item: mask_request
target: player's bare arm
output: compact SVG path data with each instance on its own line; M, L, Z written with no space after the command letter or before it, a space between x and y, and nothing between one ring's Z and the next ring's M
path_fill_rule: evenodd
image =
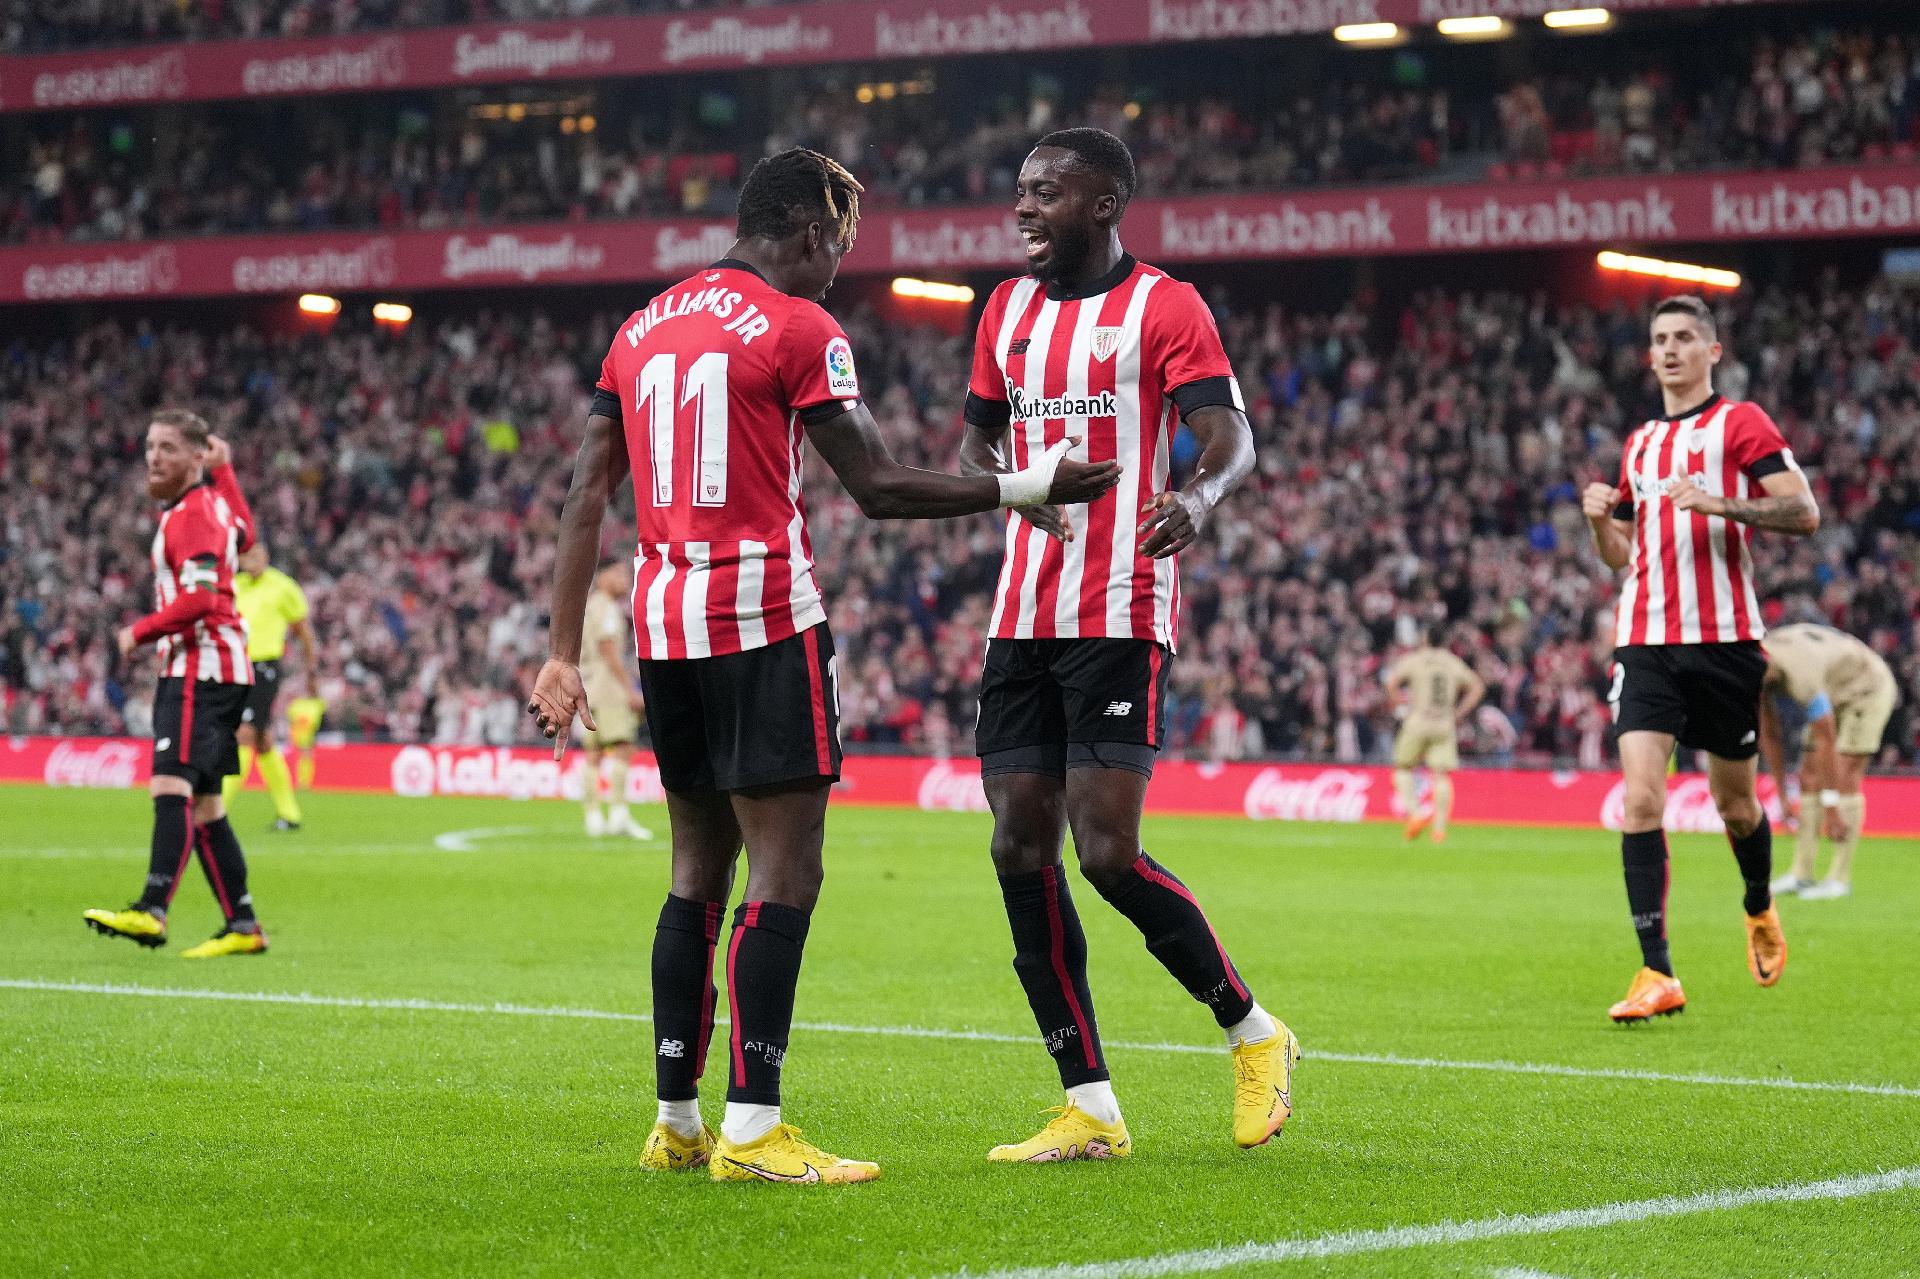
M567 733L576 714L589 729L596 729L578 667L586 599L597 560L601 522L612 495L628 472L629 461L618 423L611 416L590 413L561 517L550 605L550 655L538 674L528 707L546 738L555 740L555 759L564 752Z
M1144 536L1139 553L1154 559L1170 557L1192 544L1214 507L1245 480L1255 461L1251 426L1242 410L1226 405L1209 405L1192 411L1184 421L1203 448L1194 477L1183 490L1159 493L1146 505L1138 532Z
M1005 471L956 476L904 466L890 456L869 409L858 401L848 411L822 423L807 426L808 438L869 519L935 518L984 512L1013 504L1003 499ZM1117 485L1121 472L1117 462L1086 463L1060 457L1042 497L1048 502L1082 503L1096 498Z
M293 631L301 647L303 662L304 685L307 696L317 696L317 679L318 669L316 636L310 618L303 617L293 624Z
M1614 511L1625 498L1625 491L1612 483L1595 482L1588 485L1582 494L1582 510L1589 523L1595 547L1603 563L1610 569L1618 570L1627 566L1631 559L1633 531L1633 524L1615 518Z
M1001 446L1008 428L1004 426L994 430L969 422L962 441L959 456L961 474L971 476L988 476L1012 473ZM1036 504L1017 508L1018 516L1047 535L1062 541L1073 541L1072 530L1057 506L1050 504Z
M1766 494L1753 498L1729 498L1705 493L1684 478L1675 483L1669 495L1676 509L1721 517L1757 528L1797 536L1808 536L1820 527L1820 511L1804 476L1796 470L1785 470L1761 477L1759 482Z
M1465 723L1484 698L1487 688L1485 681L1475 672L1470 672L1468 680L1463 686L1460 699L1454 710L1455 723Z

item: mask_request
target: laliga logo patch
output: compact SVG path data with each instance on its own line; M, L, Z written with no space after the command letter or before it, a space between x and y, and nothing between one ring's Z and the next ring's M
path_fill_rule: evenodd
M826 347L825 356L829 391L836 396L855 397L859 394L857 381L850 346L845 338L834 338Z
M1118 349L1122 339L1124 330L1119 326L1103 326L1092 329L1091 350L1096 361L1105 361L1111 358Z

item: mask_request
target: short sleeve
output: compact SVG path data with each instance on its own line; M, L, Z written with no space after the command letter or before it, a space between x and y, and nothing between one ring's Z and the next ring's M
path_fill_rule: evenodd
M1005 376L997 352L1000 329L1006 313L1007 290L1004 286L995 292L983 313L976 331L971 372L964 407L964 418L969 425L996 435L1004 430L1011 421L1011 411L1007 397Z
M808 410L825 407L845 409L861 397L851 346L840 326L821 307L804 301L795 306L783 329L776 352L777 374L788 408L808 419Z
M1160 368L1165 392L1176 401L1183 416L1205 406L1222 405L1244 409L1244 402L1212 316L1197 292L1190 284L1168 280L1164 289L1156 289L1149 299L1145 321L1144 343L1149 356Z
M1763 409L1749 402L1735 405L1729 411L1727 427L1727 448L1729 460L1750 478L1757 480L1767 475L1797 469L1790 450L1777 427Z
M591 415L607 416L618 422L621 418L622 398L619 391L614 364L614 352L612 346L603 361L600 376L596 383L589 411Z
M286 617L288 621L296 623L309 617L309 603L302 587L290 577L284 578L287 600Z
M1629 474L1629 460L1632 450L1632 440L1630 436L1627 445L1623 451L1621 459L1617 487L1623 496L1613 509L1612 516L1615 520L1632 521L1634 517L1634 491Z

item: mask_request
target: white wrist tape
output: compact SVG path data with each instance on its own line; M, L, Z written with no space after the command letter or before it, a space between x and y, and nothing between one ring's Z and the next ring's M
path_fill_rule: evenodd
M1822 789L1819 793L1819 798L1822 805L1828 807L1835 807L1839 804L1842 797L1836 789Z
M1060 462L1072 446L1068 440L1062 439L1048 448L1038 460L1023 470L996 476L1000 491L1000 506L1004 508L1025 506L1045 502Z

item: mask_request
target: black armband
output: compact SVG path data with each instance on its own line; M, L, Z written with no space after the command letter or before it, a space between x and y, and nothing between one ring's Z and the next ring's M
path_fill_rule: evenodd
M622 417L621 401L615 393L604 388L596 387L590 404L590 415L600 415L608 417L619 422Z
M1630 501L1622 501L1613 509L1612 518L1624 522L1632 522L1634 518L1634 507Z
M803 425L810 427L817 426L833 420L852 410L861 401L857 399L828 400L799 409L797 413Z
M1191 381L1175 388L1170 393L1176 404L1183 419L1202 408L1212 406L1240 407L1234 393L1233 379L1229 376L1218 376Z
M1790 469L1785 452L1779 451L1756 460L1745 469L1749 477L1757 480L1769 475L1785 472Z
M990 400L969 391L965 397L964 418L968 425L996 435L1005 429L1011 421L1011 407L1006 401Z

